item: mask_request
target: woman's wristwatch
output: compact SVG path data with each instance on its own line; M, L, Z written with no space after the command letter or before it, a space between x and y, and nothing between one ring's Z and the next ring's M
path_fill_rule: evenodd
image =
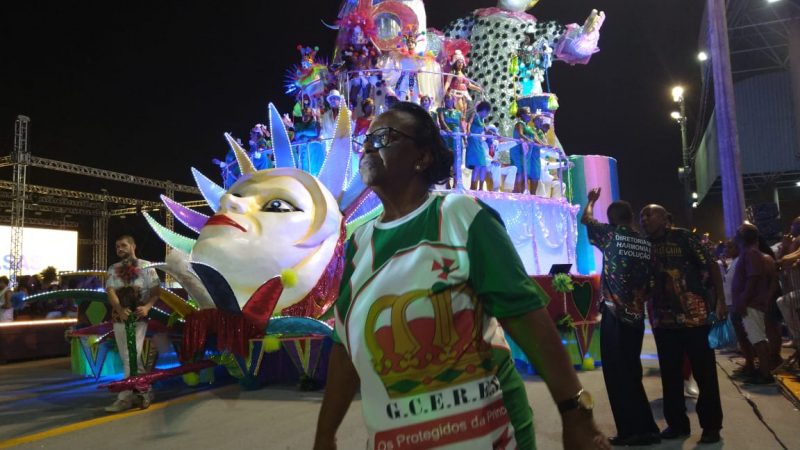
M590 412L594 409L594 403L591 394L583 388L573 397L562 401L557 404L558 409L561 414L577 409Z

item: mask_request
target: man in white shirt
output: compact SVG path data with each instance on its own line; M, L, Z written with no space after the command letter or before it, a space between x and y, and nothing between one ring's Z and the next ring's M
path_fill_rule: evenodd
M158 299L160 281L154 269L143 269L150 263L135 256L136 245L133 237L124 234L115 241L116 254L121 260L109 267L106 282L106 290L112 309L113 329L120 357L123 363L125 378L145 372L141 355L148 325L147 317L151 308ZM113 404L105 408L107 412L119 412L132 408L134 400L133 390L121 391ZM152 391L138 393L143 408L148 407L152 400ZM130 352L127 336L129 331L135 334L135 355Z
M329 93L326 99L330 109L329 109L323 113L320 120L321 124L320 137L323 141L327 152L331 144L331 140L334 136L336 124L341 106L342 97L339 91L333 88Z

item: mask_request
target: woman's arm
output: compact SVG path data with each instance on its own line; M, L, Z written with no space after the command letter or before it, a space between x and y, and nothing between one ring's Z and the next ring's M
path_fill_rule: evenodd
M315 450L336 449L336 432L342 421L359 387L359 378L354 366L342 344L334 343L331 350L325 392L318 419L314 448Z
M556 403L575 397L582 388L571 362L553 322L545 308L540 308L522 315L499 319L502 326L521 348L546 383L552 397ZM562 414L563 441L565 449L580 449L584 448L611 449L608 441L598 429L590 412L578 409Z
M474 90L479 92L483 92L483 89L479 86L473 83L471 80L467 79L468 81L468 89Z

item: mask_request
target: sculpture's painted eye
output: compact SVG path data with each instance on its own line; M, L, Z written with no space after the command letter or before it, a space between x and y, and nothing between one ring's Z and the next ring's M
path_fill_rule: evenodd
M280 199L273 199L266 202L262 208L262 211L267 212L273 212L280 213L302 211L298 208L297 208L287 201Z

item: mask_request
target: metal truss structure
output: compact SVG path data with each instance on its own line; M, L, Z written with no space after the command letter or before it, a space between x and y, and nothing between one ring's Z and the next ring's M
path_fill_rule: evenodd
M67 215L77 215L94 216L99 215L102 213L96 210L47 205L48 204L33 204L28 202L25 207L26 211L52 213L64 216ZM0 208L6 208L4 209L12 208L13 213L13 201L4 200L0 200ZM26 222L30 217L26 217Z
M131 207L115 209L109 212L110 216L117 216L122 217L135 214L142 211L158 211L166 208L161 203L153 205L144 205L140 207ZM206 206L207 204L205 200L195 200L191 201L180 202L183 205L190 208L198 208Z
M22 250L25 214L25 189L27 173L27 167L30 157L28 133L30 118L20 114L15 122L14 146L10 157L13 167L11 213L11 251L9 264L10 268L10 286L15 288L17 278L22 275Z
M800 4L793 0L770 3L764 0L730 0L728 4L728 26L732 75L737 80L756 74L771 71L789 70L789 52L790 26L792 21L800 19Z
M67 220L68 216L64 216L64 219L60 220L55 219L32 217L26 217L25 222L28 225L62 229L77 229L81 225L77 222ZM11 225L11 217L3 215L4 216L0 216L0 224L7 225ZM86 245L87 243L82 241L91 241L84 239L79 239L79 245Z
M165 181L158 180L127 174L115 172L103 169L99 169L81 165L39 157L31 156L29 164L30 166L90 177L106 179L118 182L128 183L163 190L167 192L169 197L173 197L175 192L181 192L200 195L199 190L193 186L183 185L170 182L169 180Z
M92 217L92 239L79 239L79 245L92 245L92 268L105 268L107 264L109 218L113 216L123 217L145 211L165 210L166 226L172 230L174 226L174 219L171 213L159 202L128 197L109 195L105 189L100 189L100 194L46 186L27 184L27 168L32 167L108 180L162 190L167 197L174 198L176 192L201 195L196 187L174 183L168 180L159 180L40 157L32 156L29 148L28 129L30 121L28 117L19 115L15 123L14 149L9 156L0 157L0 168L12 166L13 174L11 181L0 180L0 208L11 215L0 215L0 223L10 223L12 230L11 236L10 275L12 286L21 274L21 263L24 225L77 229L80 223L66 220L78 216ZM182 203L189 208L206 207L205 200L194 200ZM33 212L36 217L26 216L26 211ZM44 214L48 217L38 217Z
M86 200L100 203L104 202L117 205L126 205L156 207L160 207L161 203L153 201L144 200L126 197L109 195L105 193L98 194L66 189L27 184L25 192L28 194L38 194L69 199ZM12 191L15 184L0 180L0 190L8 189Z

